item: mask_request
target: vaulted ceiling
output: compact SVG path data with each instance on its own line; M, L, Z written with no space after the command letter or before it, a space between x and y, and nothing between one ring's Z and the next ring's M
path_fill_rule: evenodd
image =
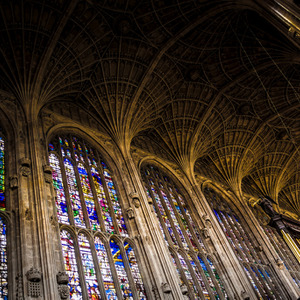
M14 0L0 2L0 87L2 91L12 94L23 108L28 119L35 119L42 110L53 103L67 102L86 110L97 120L105 133L111 136L118 145L129 149L131 145L153 151L158 155L176 163L186 172L197 173L254 196L268 194L277 200L281 208L300 217L300 65L299 47L279 29L267 12L254 1L200 0L115 0L55 1Z

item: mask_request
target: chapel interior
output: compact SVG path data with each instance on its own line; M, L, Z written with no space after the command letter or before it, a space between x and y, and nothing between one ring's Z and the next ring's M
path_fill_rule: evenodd
M119 299L136 300L140 299L169 300L199 299L204 300L300 299L300 0L11 0L0 0L0 300Z

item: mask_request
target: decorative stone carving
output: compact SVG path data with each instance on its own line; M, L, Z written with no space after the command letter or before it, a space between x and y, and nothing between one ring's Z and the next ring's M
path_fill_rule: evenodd
M31 212L29 208L28 207L25 211L25 219L29 221L33 220L33 218Z
M208 215L204 214L206 215L203 215L202 217L207 228L212 228L212 224L210 218L209 219Z
M31 167L30 169L31 164L31 160L27 158L23 158L19 160L21 167L20 166L20 171L22 175L22 176L26 177L30 175L31 173Z
M130 206L126 211L127 215L129 219L134 219L135 217L134 211Z
M68 274L64 271L61 272L60 270L57 274L57 283L60 284L68 284L69 280L69 278Z
M58 289L59 293L61 299L69 299L69 295L70 293L68 285L59 285Z
M282 270L284 266L284 265L282 260L278 258L278 259L275 260L276 263L279 269Z
M18 177L15 173L15 175L9 177L9 185L11 189L14 189L18 187Z
M153 199L150 197L148 197L148 204L153 205Z
M133 205L137 208L141 207L140 206L140 198L138 194L139 193L133 192L128 195L131 197Z
M263 250L262 246L260 245L259 245L254 248L256 252L262 252Z
M63 272L59 271L56 276L57 278L58 288L59 294L61 299L69 299L69 288L67 284L68 284L69 280L68 274L64 271Z
M26 274L26 276L28 280L28 296L31 297L36 298L41 296L41 281L42 277L41 272L37 269L32 267Z
M169 294L170 292L171 294L171 289L169 284L167 283L162 283L162 289L163 293Z
M26 276L28 280L28 281L33 282L40 282L42 277L41 272L37 269L33 267L26 273Z
M51 215L53 216L50 216L50 223L53 227L54 226L57 224L57 217L55 215Z
M202 235L203 233L203 237L206 239L209 239L210 237L209 233L208 232L207 228L203 228L202 230L201 228Z
M184 299L187 300L189 299L188 294L188 289L187 287L184 283L180 285L180 288Z
M16 299L18 300L22 300L24 299L23 294L23 276L20 274L19 273L16 277Z
M44 176L46 183L51 183L52 181L52 170L50 166L49 165L45 165L43 166Z
M243 300L250 300L250 296L249 295L246 291L242 291L241 294Z
M154 287L153 285L152 290L154 297L155 300L159 300L160 298L158 289L155 285Z

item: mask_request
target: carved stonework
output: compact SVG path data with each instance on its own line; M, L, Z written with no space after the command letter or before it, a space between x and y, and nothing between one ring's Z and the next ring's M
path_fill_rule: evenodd
M16 299L18 300L22 300L24 299L23 294L23 276L20 274L19 273L16 277Z
M180 285L180 288L184 299L187 300L189 299L188 293L188 289L186 285L184 283Z
M246 291L242 291L241 294L243 300L250 300L250 297Z
M209 219L208 215L204 214L206 215L203 215L202 217L207 228L212 228L212 224L210 218Z
M281 259L277 259L275 260L276 264L280 270L283 270L284 266L283 261Z
M30 165L31 167L31 163L30 159L26 158L23 158L19 160L21 167L20 166L20 171L22 175L22 176L26 177L30 175L31 174L31 170Z
M31 212L29 208L28 207L25 211L25 219L29 221L33 220L33 218Z
M208 228L204 228L202 229L201 230L201 231L203 235L203 236L205 239L209 239L210 237L209 233L207 229Z
M59 285L58 289L59 293L61 299L69 299L69 295L70 293L68 285Z
M44 165L43 167L45 182L48 183L52 183L52 170L50 166L48 165Z
M152 290L154 297L155 300L159 300L160 298L158 289L155 285L154 287L153 285Z
M171 293L171 289L169 284L167 283L162 283L162 289L163 293L167 294Z
M140 198L138 194L139 193L133 192L128 195L131 197L133 205L137 208L141 207L140 206Z
M126 211L127 215L129 219L134 219L135 217L134 210L132 208L128 208Z
M9 179L9 185L10 189L14 189L18 187L18 176L16 175L12 175L14 176L10 176Z
M37 269L33 267L26 273L26 276L28 280L28 281L33 282L40 282L42 277L41 272Z
M50 216L50 223L52 226L56 226L57 222L57 217L55 215L51 215L53 216Z
M61 272L60 270L57 275L58 291L61 299L69 299L69 294L70 294L68 285L69 279L68 275L65 271Z
M29 297L37 298L41 296L41 282L42 276L41 272L37 269L32 267L26 274L27 280L28 278L27 293Z

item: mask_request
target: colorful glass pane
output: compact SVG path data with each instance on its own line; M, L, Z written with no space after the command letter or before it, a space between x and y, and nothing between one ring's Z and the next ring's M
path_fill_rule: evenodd
M222 283L219 275L212 261L208 258L207 257L207 262L208 262L212 271L219 286L219 287L224 294L227 299L227 295L224 287Z
M205 275L207 281L209 285L210 286L215 298L216 299L220 299L219 295L217 294L216 289L213 282L208 270L204 262L201 258L202 257L198 256L198 259L200 263L200 265Z
M185 237L183 233L182 232L181 228L177 219L174 211L171 204L169 199L165 192L162 189L161 191L162 197L168 209L172 220L176 230L184 247L184 248L188 249L188 245L185 239Z
M172 227L165 210L159 197L155 189L155 188L152 187L151 190L153 194L155 202L153 204L155 211L158 217L156 206L155 208L155 203L156 203L157 206L163 220L166 226L172 241L174 245L177 245L177 241ZM163 233L164 235L164 232Z
M102 216L104 221L105 229L107 233L112 233L114 228L113 223L112 216L111 218L109 206L107 201L103 186L101 177L100 176L98 171L93 167L92 166L91 171L95 188L96 191L99 204L102 211Z
M193 247L195 251L198 251L198 248L191 232L188 225L187 220L186 220L184 215L174 195L172 194L170 194L171 199L176 210L181 219L183 225L186 233L188 236Z
M182 268L189 285L190 285L190 287L193 291L196 299L198 299L198 293L191 274L187 264L185 260L182 256L182 255L178 253L178 257L180 262L180 264ZM208 299L210 298L206 298L204 299Z
M56 205L58 222L65 224L69 224L69 220L67 208L67 204L65 194L62 177L61 170L59 162L59 160L55 154L51 153L49 156L49 162L52 169L52 173L53 183L56 194Z
M99 264L102 277L104 284L105 291L107 298L113 300L117 300L117 296L113 280L109 262L107 254L105 247L103 243L99 237L96 237L94 243L95 241L95 247Z
M138 294L138 298L141 299L147 299L141 275L136 259L133 248L132 247L129 243L125 242L124 245L126 252L127 257L131 271L136 287Z
M73 166L72 162L69 159L65 158L64 160L64 164L66 175L69 193L74 217L75 224L76 226L85 227L85 224L79 195L77 183Z
M5 173L4 154L4 140L1 136L0 138L0 208L1 210L5 210Z
M98 218L94 201L93 195L90 184L88 174L83 164L79 163L78 165L78 169L81 185L84 198L90 223L92 229L95 230L100 229L99 221Z
M115 266L117 274L119 280L122 293L124 299L133 299L133 297L130 286L129 287L129 282L125 268L123 260L119 246L114 240L110 240L110 246Z
M114 213L117 221L118 227L118 232L114 232L123 236L128 236L127 230L124 218L123 217L122 211L117 194L113 181L108 171L104 170L104 176L105 180L109 193L110 198L114 209Z
M100 299L100 293L96 275L95 267L94 266L93 259L88 238L83 234L79 234L78 236L78 240L83 268L89 299L101 300Z
M62 230L60 236L61 234L61 241L62 249L64 260L65 269L69 277L69 283L68 283L70 291L70 299L73 300L82 300L82 292L80 284L78 271L75 252L74 247L74 243L72 238L70 234L66 230Z
M8 273L7 254L7 247L6 230L6 226L1 217L0 218L0 299L7 300L8 298Z

